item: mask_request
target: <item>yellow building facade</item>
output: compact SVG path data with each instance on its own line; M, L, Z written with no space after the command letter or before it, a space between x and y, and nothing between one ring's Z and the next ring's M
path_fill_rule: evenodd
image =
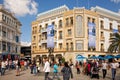
M64 57L65 57L65 60L68 61L71 59L75 62L78 55L83 55L81 56L89 57L95 55L95 56L102 55L106 55L107 51L108 48L110 44L109 42L110 34L114 32L111 29L111 28L118 29L119 26L120 28L120 16L116 13L105 9L100 7L94 7L90 9L92 10L87 10L83 7L79 8L75 8L71 10L65 5L59 7L42 13L38 14L36 20L32 22L32 48L32 58L36 57L37 58L42 58L46 56L47 57L51 56L53 58L58 59ZM48 51L47 44L47 32L46 30L48 25L52 25L50 24L54 25L55 34L54 37L54 41L55 47L54 45L54 50L50 56ZM95 33L93 37L89 36L90 33L89 30L92 25L96 29L92 29L94 33ZM93 38L93 42L92 40ZM90 46L91 45L93 46Z

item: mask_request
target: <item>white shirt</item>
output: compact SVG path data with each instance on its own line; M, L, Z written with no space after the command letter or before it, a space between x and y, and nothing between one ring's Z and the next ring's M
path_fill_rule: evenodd
M102 63L102 69L107 69L107 65L108 67L107 63Z
M48 72L50 72L50 64L47 60L45 63L45 65L43 71Z
M6 67L6 63L2 61L1 66L1 68L5 68Z
M117 63L111 63L111 68L114 68L115 69L119 67L119 64Z

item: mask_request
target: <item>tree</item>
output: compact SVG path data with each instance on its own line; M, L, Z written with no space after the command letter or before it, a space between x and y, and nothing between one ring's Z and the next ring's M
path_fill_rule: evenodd
M110 39L111 44L110 45L108 49L108 52L112 52L110 53L116 52L120 52L120 34L118 33L114 33Z

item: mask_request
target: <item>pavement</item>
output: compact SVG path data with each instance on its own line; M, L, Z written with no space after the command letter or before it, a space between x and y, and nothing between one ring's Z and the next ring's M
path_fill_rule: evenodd
M9 70L11 71L6 70L6 72L4 76L0 76L0 80L44 80L44 72L41 72L35 75L36 74L31 74L30 71L30 69L28 69L20 72L20 76L16 76L16 70ZM72 68L73 73L73 77L75 78L69 80L113 80L111 78L111 69L107 71L107 74L105 79L102 78L102 71L100 70L99 74L100 78L98 79L92 78L94 79L92 79L88 76L83 74L84 73L76 74L76 69L74 68ZM120 68L118 68L117 71L116 76L116 80L120 80ZM53 73L51 72L49 75L50 79L51 78L53 77ZM59 75L59 76L61 80L64 80L62 79L62 75L60 72ZM61 70L61 68L59 68L59 72ZM52 67L51 70L52 71L53 71ZM42 67L41 71L43 69ZM58 79L53 79L56 80Z

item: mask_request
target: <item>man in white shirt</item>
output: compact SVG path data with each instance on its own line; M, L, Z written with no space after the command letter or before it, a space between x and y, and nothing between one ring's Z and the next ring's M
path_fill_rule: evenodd
M48 80L50 78L48 77L50 70L50 63L49 63L47 58L46 57L45 62L44 69L43 70L45 73L45 80Z
M113 62L110 64L112 73L112 80L115 80L116 70L119 66L119 65L114 59Z
M107 72L107 67L108 65L105 60L104 60L102 64L102 68L103 76L103 80L106 76Z
M1 62L1 75L4 75L5 73L6 64L4 60Z

